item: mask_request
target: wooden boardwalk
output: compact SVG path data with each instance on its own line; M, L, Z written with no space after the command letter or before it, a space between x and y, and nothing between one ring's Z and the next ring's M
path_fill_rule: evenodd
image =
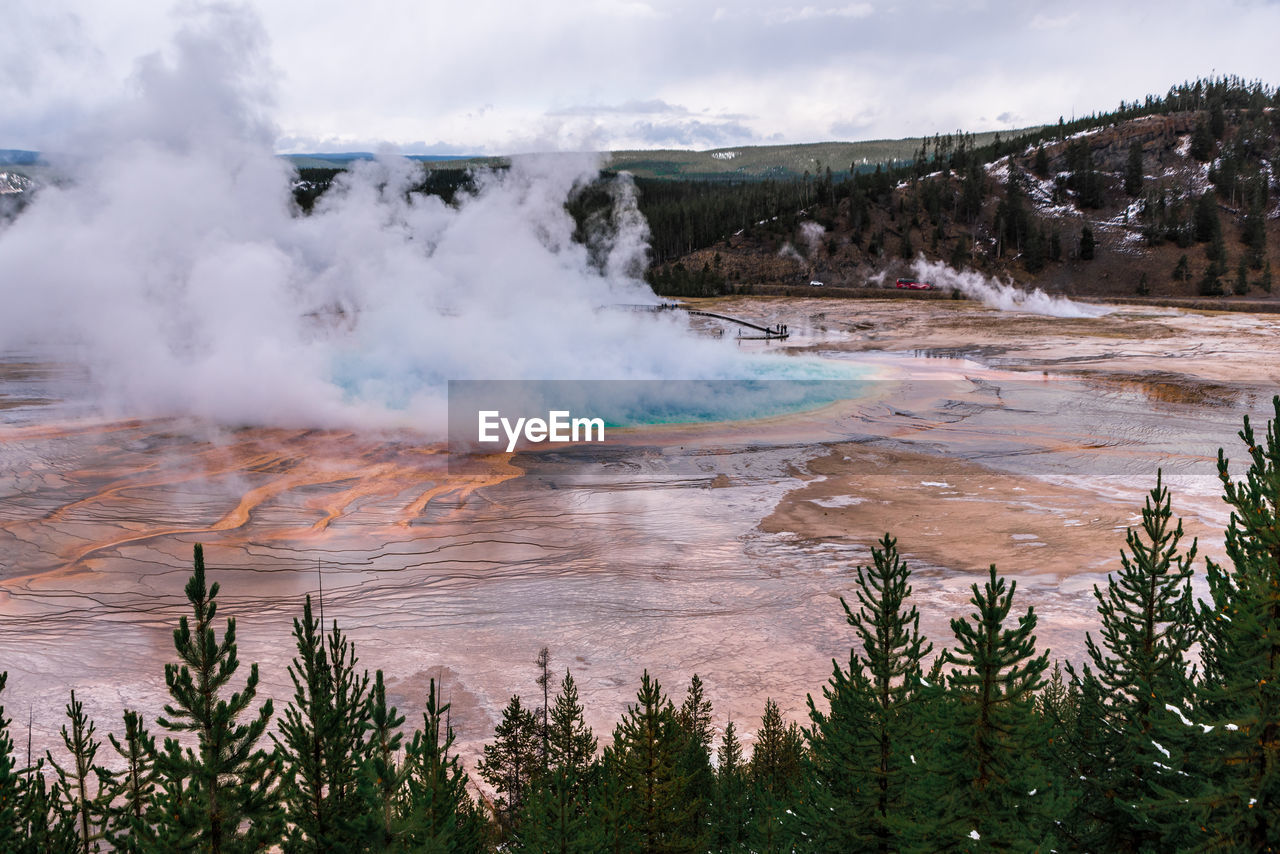
M647 305L629 304L620 304L609 307L640 311L662 312L667 311L681 311L690 315L709 317L730 323L762 333L758 336L746 336L739 333L740 338L755 338L767 340L782 340L789 337L789 331L782 323L769 327L760 325L753 322L730 316L686 307L673 304Z

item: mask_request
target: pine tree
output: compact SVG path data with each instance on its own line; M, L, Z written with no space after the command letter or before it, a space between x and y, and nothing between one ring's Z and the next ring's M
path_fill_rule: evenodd
M1247 295L1249 288L1248 273L1245 260L1242 258L1237 267L1237 273L1235 281L1233 285L1233 290L1236 295Z
M1218 471L1227 504L1233 509L1226 537L1227 566L1208 560L1205 568L1211 601L1201 604L1200 619L1204 678L1198 692L1198 717L1191 722L1208 732L1185 728L1194 735L1187 747L1189 771L1202 785L1190 801L1190 828L1197 847L1219 850L1280 851L1280 531L1280 398L1273 398L1275 419L1267 425L1265 443L1259 443L1247 415L1240 436L1248 450L1250 465L1241 480L1232 479L1225 451L1219 450Z
M958 645L944 654L949 664L950 718L940 730L948 744L939 753L941 761L933 787L939 796L933 811L938 820L937 827L925 827L937 851L965 846L976 832L984 848L996 850L1031 850L1047 831L1031 791L1039 792L1048 782L1038 764L1031 717L1035 696L1048 662L1048 652L1036 655L1034 631L1038 620L1030 607L1014 629L1005 627L1017 585L998 576L994 564L982 589L972 584L974 614L950 621Z
M1108 576L1106 589L1094 588L1101 623L1099 644L1087 633L1085 650L1092 665L1082 679L1097 681L1102 713L1093 723L1106 741L1106 761L1083 782L1103 812L1094 816L1106 836L1092 842L1099 847L1130 850L1159 845L1159 829L1151 826L1148 810L1140 808L1148 795L1148 770L1161 760L1151 742L1170 740L1161 734L1169 703L1181 707L1191 694L1190 655L1196 641L1194 600L1190 585L1197 548L1194 541L1184 554L1179 550L1184 531L1180 521L1174 526L1169 492L1160 474L1143 507L1141 528L1128 530L1119 572Z
M1215 138L1210 129L1208 124L1203 117L1198 119L1190 140L1189 153L1194 159L1202 163L1207 162L1212 159L1216 145Z
M1186 254L1182 254L1172 273L1172 278L1176 281L1187 281L1190 277L1188 259Z
M537 685L542 689L543 702L539 712L541 720L540 732L541 746L541 770L545 773L549 764L549 704L550 700L549 691L551 680L549 665L550 657L549 648L544 646L540 650L534 664L538 667ZM717 269L719 266L719 253L715 255Z
M919 723L912 707L917 698L924 660L933 649L919 632L919 614L914 606L908 607L910 571L898 554L896 541L887 533L872 551L873 564L857 568L856 613L842 597L847 623L852 626L861 648L860 655L852 649L847 671L833 661L833 674L823 693L830 710L823 714L810 696L808 703L813 726L809 732L813 786L797 809L812 844L819 850L836 848L888 852L902 848L899 833L906 823L908 781L915 775L910 750Z
M900 238L898 252L899 258L906 260L910 260L914 257L915 251L913 243L910 236L910 228L904 225Z
M1216 140L1221 140L1225 133L1226 123L1222 99L1218 98L1212 101L1210 105L1209 127L1212 137Z
M1124 189L1127 195L1135 198L1141 194L1143 186L1143 150L1140 142L1135 141L1130 145L1124 176Z
M1216 199L1211 191L1206 191L1197 200L1193 215L1193 234L1196 241L1212 243L1221 239L1222 228Z
M705 698L704 684L696 672L692 677L686 696L677 715L677 720L688 736L709 753L713 736L712 729L712 703Z
M47 751L46 756L57 777L58 783L53 790L62 798L59 807L75 826L77 839L76 850L85 853L99 849L98 841L102 839L107 806L111 798L110 775L94 761L102 743L94 738L95 726L85 713L81 702L77 700L73 689L65 712L71 726L63 725L61 733L65 748L71 759L71 768L65 768Z
M7 851L17 850L21 834L21 818L20 805L22 794L21 776L16 766L17 759L14 755L14 744L9 729L10 720L4 717L4 707L0 704L0 850ZM0 673L0 696L2 696L8 677L7 671Z
M549 768L543 776L534 780L519 826L519 846L521 850L533 852L574 852L591 850L586 804L590 770L598 742L584 720L575 683L567 670L550 716L547 732L548 740Z
M514 828L532 779L541 767L541 743L540 726L533 712L524 708L518 695L513 695L503 712L502 720L496 728L494 742L483 747L483 756L476 767L480 776L500 794L497 804L498 817L506 828Z
M447 721L450 705L441 701L439 688L433 678L430 683L424 716L424 730L415 731L405 752L404 825L402 841L407 848L447 854L471 854L483 850L482 823L478 810L467 791L468 780L456 754L450 753L456 736Z
M44 773L44 760L25 770L19 809L20 825L16 846L4 851L16 854L47 854L51 852L74 852L83 849L74 815L60 806L71 795L61 790L59 781L48 786Z
M620 752L611 744L605 748L592 776L589 791L589 819L586 852L612 854L631 854L639 849L640 840L636 837L632 806L634 794L622 772Z
M313 617L310 595L306 596L302 618L293 620L297 654L288 670L295 687L294 699L285 710L278 735L271 735L286 766L280 793L290 827L284 851L350 851L369 836L372 805L361 785L361 763L367 753L366 732L369 723L368 674L356 674L354 649L335 624L327 646L318 620Z
M705 690L699 675L693 674L686 696L676 717L684 742L680 764L680 772L688 781L688 791L693 807L689 825L685 830L690 837L695 840L699 849L705 848L704 837L708 831L709 811L714 794L715 778L711 764L712 730L712 703L705 698Z
M394 707L387 704L383 672L379 669L375 674L373 685L366 702L369 735L366 742L367 756L363 768L363 772L375 813L376 827L370 834L370 851L392 850L399 830L398 817L398 799L409 770L395 759L403 741L400 729L406 719Z
M123 770L114 775L113 803L110 810L106 839L114 850L136 854L145 850L146 841L151 837L150 828L146 819L147 811L155 795L157 772L155 765L156 746L155 739L147 732L142 716L133 710L124 710L125 733L123 742L117 740L114 734L107 734L110 744L123 762Z
M690 837L687 832L697 806L690 797L690 781L681 772L681 757L686 740L679 729L674 708L662 692L660 684L644 671L636 705L631 706L615 728L613 740L613 770L622 793L621 810L625 826L630 827L636 850L642 854L665 854L669 852L691 852L697 849L698 840Z
M1043 145L1038 145L1034 157L1033 172L1040 178L1044 179L1049 177L1050 171L1050 166L1048 157Z
M255 699L259 668L253 664L243 690L221 697L239 667L234 618L229 618L220 643L215 634L217 583L206 586L202 545L194 545L193 573L184 590L193 609L194 627L184 615L174 633L174 645L181 663L166 665L165 676L172 702L164 706L164 715L156 723L171 732L192 734L197 748L179 749L177 739L169 738L157 762L163 776L186 785L181 802L161 804L168 838L182 840L181 847L214 853L258 850L279 843L283 830L283 818L276 799L278 767L272 756L258 746L272 717L272 702L268 698L246 724L237 722Z
M584 719L584 711L579 701L575 683L570 672L566 671L551 714L549 733L549 754L552 767L572 771L575 775L582 776L590 766L597 747L597 741Z
M746 851L750 822L750 811L746 773L741 743L738 739L734 723L731 719L726 725L717 757L711 842L714 850L722 852Z
M1081 232L1079 257L1083 260L1090 260L1094 259L1096 251L1096 241L1091 228L1084 226Z
M801 783L805 760L803 736L796 722L786 722L776 702L767 698L748 771L751 787L754 823L752 839L757 848L766 852L789 850L788 838L791 831L783 829L783 818L792 805Z

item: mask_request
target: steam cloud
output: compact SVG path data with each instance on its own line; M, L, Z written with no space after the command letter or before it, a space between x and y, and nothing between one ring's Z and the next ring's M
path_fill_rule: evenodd
M827 230L820 224L815 222L807 221L800 225L800 235L811 255L817 250Z
M1028 292L1008 283L987 277L976 271L959 272L942 262L929 262L921 255L913 264L912 270L917 279L931 282L939 287L955 289L967 296L1000 311L1019 312L1066 318L1098 317L1111 313L1110 308L1077 302L1061 296L1052 296L1039 289Z
M67 181L44 187L28 209L0 233L0 337L7 349L38 348L86 363L105 409L117 415L195 414L220 423L440 427L447 379L679 378L730 373L741 358L732 349L689 335L677 320L599 310L610 303L657 303L637 273L643 269L648 233L628 180L615 185L613 227L594 234L587 247L574 241L564 199L599 173L595 157L563 155L517 160L508 172L479 175L477 192L451 207L434 198L407 195L419 167L392 155L354 166L320 201L311 217L291 211L292 167L273 155L264 40L255 21L223 8L198 12L177 37L169 59L154 55L139 63L135 95L92 121L67 146L79 154L55 161Z

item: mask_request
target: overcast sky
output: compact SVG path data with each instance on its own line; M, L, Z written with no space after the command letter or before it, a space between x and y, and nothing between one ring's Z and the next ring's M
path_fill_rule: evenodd
M444 4L438 0L251 0L242 8L263 36L260 56L246 57L246 67L261 63L281 152L366 150L385 143L407 153L503 153L548 149L703 148L767 143L894 138L939 132L1020 127L1106 108L1200 75L1227 73L1280 84L1280 3L1252 0L1181 2L1066 2L1043 7L1029 2L951 2L698 0L605 0L601 2L480 0ZM0 147L47 148L75 134L76 125L127 95L141 56L168 53L174 32L190 20L190 1L171 6L152 0L9 0L2 16L5 46L0 55Z

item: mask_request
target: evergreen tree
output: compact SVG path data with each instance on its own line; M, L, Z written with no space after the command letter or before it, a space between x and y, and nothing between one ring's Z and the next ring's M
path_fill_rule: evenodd
M229 618L220 643L214 631L219 584L206 585L202 545L194 545L193 573L184 590L193 609L194 627L185 615L174 632L174 645L181 663L166 665L165 676L172 702L164 706L164 716L156 722L171 732L192 734L197 747L180 750L176 739L169 738L158 762L161 773L172 782L184 781L181 801L160 804L165 826L163 836L179 841L179 847L214 853L260 850L280 842L284 821L275 796L279 769L271 756L256 746L266 731L274 708L268 698L247 724L237 722L254 701L258 680L258 665L253 664L243 689L224 698L222 694L239 667L233 618Z
M383 672L378 669L366 703L369 734L367 740L367 758L364 764L365 784L368 788L375 812L376 827L370 834L370 850L375 851L392 850L400 828L398 821L398 799L409 769L396 761L403 739L400 729L406 719L394 707L387 704Z
M614 772L623 795L621 802L624 825L630 828L636 851L642 854L665 854L669 852L690 852L698 850L699 839L690 836L689 828L697 807L690 796L690 780L682 774L681 759L686 740L679 728L674 707L662 693L660 685L646 671L643 675L636 704L630 707L615 729L613 740Z
M1207 560L1206 569L1210 598L1200 609L1203 679L1199 689L1196 726L1188 726L1187 771L1200 782L1200 790L1188 802L1188 826L1197 847L1216 850L1264 851L1280 849L1280 531L1280 398L1273 398L1275 419L1268 424L1264 442L1259 442L1247 415L1240 436L1247 448L1251 465L1240 481L1232 478L1224 451L1219 450L1218 469L1226 503L1233 509L1226 535L1227 566Z
M1050 166L1048 157L1043 145L1038 145L1035 153L1034 160L1033 171L1039 178L1044 179L1048 178L1050 173Z
M938 824L921 826L934 850L952 850L968 844L975 832L984 848L996 850L1032 850L1048 831L1047 820L1035 797L1049 782L1039 763L1032 722L1033 703L1048 661L1048 652L1036 655L1034 631L1038 620L1030 607L1014 629L1005 627L1017 585L998 576L994 564L982 589L972 584L974 614L950 621L958 645L944 654L952 669L948 678L952 701L947 707L950 714L940 730L947 745L939 751L940 764L932 789L937 797L932 812Z
M366 732L369 723L368 674L356 674L354 649L335 624L328 645L307 595L302 618L293 620L297 654L288 669L295 688L294 698L284 713L279 735L272 734L285 765L280 794L290 827L284 848L286 852L350 851L369 837L374 816L369 791L361 789L361 764L367 753Z
M156 748L155 739L147 732L142 716L133 710L124 710L125 733L123 742L117 740L114 734L107 734L110 744L123 762L123 770L114 775L114 801L110 809L106 839L114 850L138 854L145 850L146 841L151 837L149 825L146 819L148 808L155 797L157 789Z
M41 759L32 767L25 770L19 807L20 821L15 847L4 850L16 854L48 854L52 852L75 852L83 849L74 815L60 806L72 795L61 790L61 783L56 781L49 786L43 772L45 760Z
M1233 285L1233 290L1236 295L1247 295L1249 288L1248 273L1245 260L1241 259L1237 267L1237 273L1235 281Z
M1195 643L1194 600L1190 585L1197 548L1194 541L1184 554L1179 551L1183 532L1181 521L1173 526L1170 494L1160 474L1143 507L1141 530L1128 529L1119 572L1108 576L1106 591L1094 586L1101 623L1099 643L1086 634L1086 652L1093 668L1085 670L1084 681L1097 680L1102 715L1092 722L1106 740L1105 763L1084 781L1085 788L1095 788L1093 799L1103 811L1094 817L1106 836L1092 841L1097 847L1132 851L1159 845L1159 833L1140 804L1147 798L1147 771L1161 759L1151 742L1169 740L1160 733L1168 716L1164 708L1171 703L1181 707L1191 693L1190 654Z
M1079 257L1083 260L1091 260L1095 257L1096 243L1091 227L1084 226L1081 233Z
M1222 229L1218 211L1218 204L1212 192L1207 190L1197 199L1193 219L1193 234L1196 241L1201 242L1213 242L1221 239Z
M1127 195L1136 198L1141 194L1143 186L1143 150L1140 142L1135 141L1130 145L1124 176L1124 189Z
M1145 297L1150 295L1150 288L1146 272L1145 271L1140 274L1140 276L1138 284L1135 290L1137 295L1141 297Z
M499 819L507 828L513 828L524 802L526 793L535 774L541 767L541 738L538 720L531 711L524 708L518 695L514 695L504 710L502 720L496 728L494 742L483 747L483 756L476 767L480 776L501 795L496 805Z
M570 771L580 777L584 775L591 764L597 747L597 741L584 719L584 711L579 702L576 684L567 670L551 714L549 736L549 748L552 767Z
M519 848L532 852L575 852L592 850L586 805L591 766L598 742L585 722L574 680L567 670L550 716L548 731L549 768L543 776L534 780L520 823Z
M546 772L549 762L549 706L550 700L549 691L551 680L549 665L550 657L549 648L544 646L540 650L534 664L538 667L537 685L542 689L543 702L539 712L541 719L540 733L541 743L541 771ZM717 252L715 259L717 272L720 267L720 256Z
M1220 279L1222 272L1218 262L1214 261L1209 263L1198 285L1198 293L1202 296L1219 296L1223 293Z
M632 804L635 794L622 774L620 753L611 745L604 749L590 784L588 836L586 850L592 852L606 852L610 854L630 854L640 850L640 839L636 836Z
M693 806L690 823L686 830L687 834L698 842L698 849L706 847L702 837L707 833L708 815L714 794L715 778L711 765L712 729L712 703L705 698L704 686L698 675L693 674L686 697L677 713L676 718L684 742L680 764L680 772L688 781L688 794Z
M1188 259L1186 254L1182 254L1175 267L1171 277L1176 281L1187 281L1190 277Z
M1203 117L1198 119L1190 140L1189 153L1194 159L1202 163L1207 162L1212 159L1216 145L1215 138L1210 129L1208 124Z
M872 551L873 564L857 568L856 613L842 597L847 623L852 626L861 648L860 655L851 650L849 667L845 671L834 661L830 684L822 690L830 711L821 713L810 696L808 701L813 727L809 732L812 785L797 810L809 835L806 841L818 850L897 851L903 846L898 834L907 823L907 785L915 774L909 751L919 722L912 707L917 698L924 659L933 649L919 632L919 612L908 604L910 571L897 552L896 541L887 533Z
M442 702L436 682L431 678L424 716L424 730L415 731L405 753L405 783L403 797L403 828L402 843L407 849L451 854L476 854L483 850L483 822L478 810L467 791L467 777L457 757L451 751L455 736L447 721L450 705Z
M712 703L706 699L703 682L696 673L692 676L686 697L677 715L677 720L688 736L709 753L713 737L712 726Z
M1261 269L1265 260L1266 246L1266 234L1265 225L1266 213L1265 206L1262 201L1263 193L1257 192L1253 197L1242 223L1241 239L1246 247L1250 267L1256 270Z
M803 736L796 722L786 722L777 703L770 698L766 702L752 757L748 765L748 775L751 783L754 823L752 839L755 845L763 851L772 852L787 850L782 824L783 817L794 801L794 796L802 781L805 758Z
M71 768L65 768L47 751L46 756L59 781L53 790L63 800L59 807L75 826L77 839L76 850L86 853L100 849L99 842L103 837L107 806L111 798L110 775L94 761L102 742L94 739L95 726L84 712L83 705L76 697L73 689L65 712L71 726L63 725L61 733L65 748L71 759Z
M19 841L22 837L20 804L22 795L21 777L14 754L14 744L9 729L10 720L4 717L4 707L0 704L0 850L9 851L17 850ZM2 697L8 674L0 671L0 697Z
M735 852L747 850L750 816L748 787L742 747L737 735L734 723L730 719L727 723L717 757L717 763L712 828L712 848L721 852Z
M1209 124L1208 122L1210 132L1214 140L1221 140L1225 133L1226 124L1223 104L1221 99L1214 99L1210 105Z

